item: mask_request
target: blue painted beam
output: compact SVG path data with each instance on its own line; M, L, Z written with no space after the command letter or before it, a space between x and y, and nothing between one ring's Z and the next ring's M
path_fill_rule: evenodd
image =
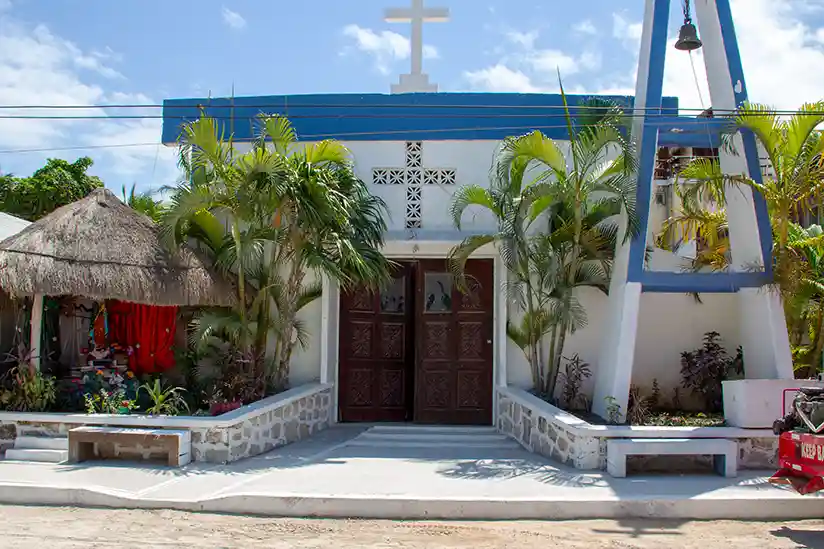
M662 95L667 45L670 5L670 0L655 0L653 4L652 25L649 56L648 71L646 75L645 110L637 114L644 116L644 128L639 145L639 159L637 179L636 198L639 231L630 241L629 260L627 271L627 281L642 283L645 270L645 260L653 178L658 148L658 131L647 131L647 125L652 121L655 110L663 107L663 99Z
M422 140L497 140L538 129L554 139L563 139L567 136L561 96L556 94L468 93L422 93L418 94L344 94L172 99L164 101L162 142L170 145L176 141L183 123L197 119L201 110L220 121L227 136L232 133L235 140L244 141L254 138L256 131L255 119L261 113L287 115L293 123L300 139L313 140L332 138L349 141ZM663 114L674 119L678 117L678 98L668 97L662 100ZM583 111L575 106L594 96L570 95L568 99L574 119ZM630 110L635 99L627 96L600 96L615 101ZM672 132L673 142L679 142L680 138Z
M705 273L693 273L645 271L642 276L642 291L646 293L734 293L743 288L758 288L771 283L771 276L763 272Z
M738 107L742 106L748 99L746 83L729 0L716 0L717 9L732 83L740 83L740 87L734 86L735 100ZM763 259L768 274L772 275L772 253L773 243L770 220L766 202L763 196L757 193L753 193L753 197ZM762 183L762 178L759 155L755 138L751 131L743 131L742 136L750 177L757 183Z

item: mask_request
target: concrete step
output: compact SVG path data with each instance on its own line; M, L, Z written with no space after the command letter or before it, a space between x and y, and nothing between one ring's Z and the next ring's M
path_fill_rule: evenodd
M13 461L43 462L48 463L59 463L68 460L68 450L42 449L24 449L14 448L6 450L5 459Z
M14 448L17 449L40 449L63 450L68 450L68 439L65 437L49 437L27 436L18 436L15 441Z
M448 443L453 442L457 444L464 442L496 442L510 440L504 435L495 433L483 434L448 434L438 433L434 434L422 433L376 433L367 431L361 434L359 438L377 440L426 440L436 442Z
M350 446L413 448L493 448L504 449L519 448L518 443L504 435L497 433L493 428L461 427L382 426L369 429L349 442Z
M498 432L494 427L488 426L450 426L402 424L392 424L388 425L377 425L370 428L367 432L378 433L427 434L494 434Z
M347 446L378 448L450 448L505 449L510 450L522 448L514 441L480 442L476 441L465 441L458 443L448 443L440 441L424 440L385 440L363 439L359 437L348 442Z

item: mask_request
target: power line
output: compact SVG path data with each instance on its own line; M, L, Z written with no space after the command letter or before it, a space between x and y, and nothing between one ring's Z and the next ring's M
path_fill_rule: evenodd
M439 119L469 119L532 118L565 118L565 113L547 114L407 114L398 115L394 114L373 114L348 114L288 115L288 119L385 119L394 120L399 118L420 119L427 119L435 117ZM0 119L15 120L141 120L145 119L174 120L193 120L193 117L168 115L9 115L0 114ZM258 116L209 115L208 118L219 120L257 120ZM642 113L626 113L619 116L626 118L658 117L658 114L651 115ZM711 118L683 118L684 122L693 121L700 123L706 123ZM671 117L663 113L661 117Z
M563 110L567 108L562 105L528 105L464 104L405 104L359 103L334 104L322 103L300 103L291 105L287 102L262 104L241 105L235 104L212 104L207 100L206 102L187 104L101 104L81 105L77 104L49 105L0 105L0 109L17 109L22 110L35 109L40 110L125 109L156 109L160 108L171 109L244 109L248 108L271 109L300 109L304 108L323 109L346 109L365 108L388 109L417 109L421 108L432 109L524 109ZM570 110L610 110L615 106L580 105L569 105ZM679 107L677 110L703 112L705 108L695 108ZM662 107L640 107L634 110L661 110ZM622 108L622 105L614 105Z
M0 150L0 154L26 153L43 152L54 152L78 150L108 149L113 148L123 148L149 146L156 146L160 144L156 142L154 143L134 143L122 144L100 145L79 146L57 147L41 148L19 149L14 149Z
M201 109L220 110L243 109L275 109L279 110L302 109L430 109L462 109L549 110L562 111L566 108L562 105L534 105L524 104L520 105L468 104L388 104L366 103L338 104L312 104L308 103L291 105L287 102L249 105L225 104L216 105L207 102L194 104L104 104L82 105L0 105L0 110L76 110L125 109ZM616 107L636 112L673 110L702 113L706 111L705 107L679 107L675 109L661 106L635 107L624 106L570 105L569 109L575 111L607 111ZM713 108L713 113L730 114L737 114L739 110ZM770 112L780 115L801 114L797 111L775 109ZM803 115L824 115L824 111L811 111ZM163 117L161 115L134 115L139 117L150 116Z
M363 137L375 135L398 135L422 133L436 133L447 134L453 132L461 132L474 131L478 132L495 131L527 132L536 130L567 129L566 123L558 125L484 126L449 128L428 128L354 132L336 132L320 134L298 134L299 140L304 142L319 139L327 139L331 138L342 139L349 137ZM78 150L87 150L155 146L163 144L158 142L150 142L148 143L137 143L78 146L0 150L0 154L8 154L44 152L56 152ZM688 124L703 125L711 119L699 118L682 121ZM576 125L577 129L594 126L594 124ZM668 126L670 124L649 124L651 125ZM236 121L244 118L235 118ZM247 120L255 120L253 117Z

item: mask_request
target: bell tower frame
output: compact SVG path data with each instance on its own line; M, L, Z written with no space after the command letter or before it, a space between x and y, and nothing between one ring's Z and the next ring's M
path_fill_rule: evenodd
M793 379L793 370L781 298L766 288L771 282L772 237L766 205L763 199L746 188L727 193L727 210L732 258L730 273L690 273L651 271L644 268L655 161L661 128L664 69L667 54L687 55L668 46L672 0L646 0L636 86L633 131L639 157L637 200L641 229L638 236L618 249L610 289L608 313L597 372L593 408L596 414L606 417L609 396L625 412L627 408L642 293L735 293L739 309L739 334L745 355L747 377L758 379ZM746 86L729 0L693 0L693 8L703 50L712 108L723 113L733 111L748 99ZM748 132L740 132L732 139L737 155L719 150L720 166L725 173L743 173L758 181L761 177L758 149L754 136ZM719 125L709 126L715 133L712 137L717 140Z

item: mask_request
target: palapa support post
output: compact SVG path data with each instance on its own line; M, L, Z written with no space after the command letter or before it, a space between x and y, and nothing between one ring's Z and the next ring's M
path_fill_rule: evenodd
M30 323L30 365L39 371L41 364L42 342L41 344L42 334L42 327L44 304L44 294L35 294L33 297L31 318Z

